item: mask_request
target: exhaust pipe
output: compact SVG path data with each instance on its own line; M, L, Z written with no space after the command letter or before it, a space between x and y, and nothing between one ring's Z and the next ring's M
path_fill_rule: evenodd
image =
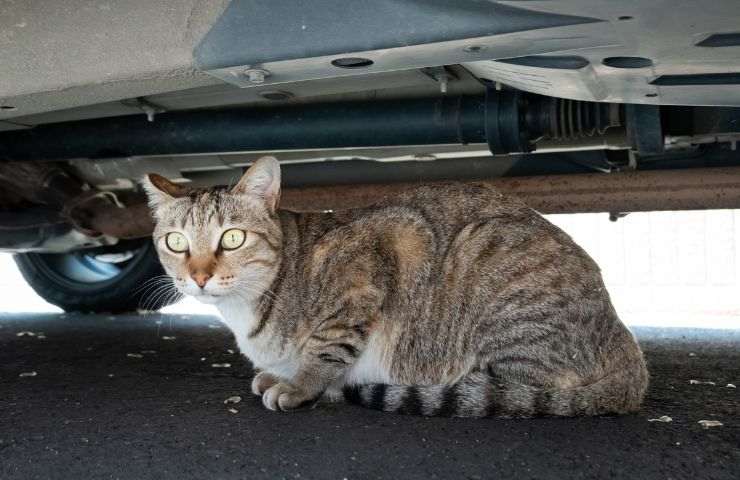
M138 156L276 150L487 143L494 154L534 151L538 140L555 140L565 147L570 140L577 146L584 138L601 136L608 128L622 125L620 105L564 100L516 91L497 91L490 89L486 95L291 106L267 109L249 108L171 112L159 114L153 123L140 115L47 124L24 130L0 133L0 159L8 161L68 160L74 158L94 159Z

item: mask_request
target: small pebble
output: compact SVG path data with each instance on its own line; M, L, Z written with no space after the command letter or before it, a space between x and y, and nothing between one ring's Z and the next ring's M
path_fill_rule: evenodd
M206 361L206 357L201 357L200 360L202 362Z
M701 425L706 429L713 427L718 427L723 425L720 421L714 420L701 420L697 422Z
M176 337L172 336L162 336L162 340L171 341L176 339Z
M672 418L668 416L664 415L658 418L648 419L648 422L653 422L668 423L672 422Z
M733 388L733 389L737 388L735 384L729 383L726 386L726 388Z
M696 357L696 354L692 352L687 355L690 357Z
M239 413L238 412L238 410L234 408L229 408L228 411L233 414Z
M33 377L37 376L37 372L36 371L33 371L29 372L23 372L19 374L19 377L23 378L24 377Z
M213 369L214 368L230 368L232 364L228 363L215 363L211 365Z
M44 334L40 334L35 338L39 339L43 339L42 340L47 338Z
M242 398L239 396L231 396L224 400L224 404L236 404L240 402L241 402Z
M700 381L691 379L690 381L689 379L689 384L694 385L712 385L712 386L716 385L716 383L711 381Z
M141 353L144 354L155 354L158 353L154 350L142 350Z
M107 375L109 378L113 378L115 375L111 373Z
M235 353L233 349L227 349L227 353L229 354L233 354Z
M19 337L28 336L32 337L37 335L33 332L29 331L22 331L15 334Z
M127 353L127 357L132 358L143 358L143 355L138 353Z

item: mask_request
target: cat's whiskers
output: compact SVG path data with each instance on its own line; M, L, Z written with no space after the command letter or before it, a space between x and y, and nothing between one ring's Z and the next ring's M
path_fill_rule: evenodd
M156 298L158 298L161 292L165 291L167 287L163 286L160 286L146 296L141 303L141 308L144 310L151 310L156 303Z
M167 275L159 275L148 280L134 290L133 293L135 295L141 293L142 296L144 296L152 289L164 284L168 284L172 283L172 279Z
M153 297L157 296L159 293L167 288L167 284L161 283L149 287L146 292L143 293L141 298L140 305L142 309L147 310Z
M169 305L173 304L181 300L186 296L181 292L176 289L173 289L170 294L165 303Z
M171 281L169 282L163 282L151 287L142 297L141 307L145 310L150 310L161 304L167 304L168 299L175 298L172 294L176 295L180 293ZM165 300L165 302L161 302L161 300Z
M172 278L167 274L161 274L150 278L141 285L134 291L137 291L146 286L159 281L165 280L169 280Z

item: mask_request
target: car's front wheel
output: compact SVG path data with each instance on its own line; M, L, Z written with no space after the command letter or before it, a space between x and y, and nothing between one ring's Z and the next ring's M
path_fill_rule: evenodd
M124 312L139 309L156 310L174 302L178 297L170 281L165 275L150 239L124 243L113 246L60 254L25 253L15 255L15 261L26 281L42 298L66 311L107 312Z

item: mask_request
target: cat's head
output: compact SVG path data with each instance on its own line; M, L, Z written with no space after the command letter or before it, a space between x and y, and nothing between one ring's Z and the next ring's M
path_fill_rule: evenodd
M281 258L282 232L277 214L280 192L280 166L274 157L263 157L254 164L234 187L229 189L190 189L155 174L149 174L143 181L156 223L153 237L162 265L180 291L205 303L217 303L229 298L255 299L268 288L278 269Z

